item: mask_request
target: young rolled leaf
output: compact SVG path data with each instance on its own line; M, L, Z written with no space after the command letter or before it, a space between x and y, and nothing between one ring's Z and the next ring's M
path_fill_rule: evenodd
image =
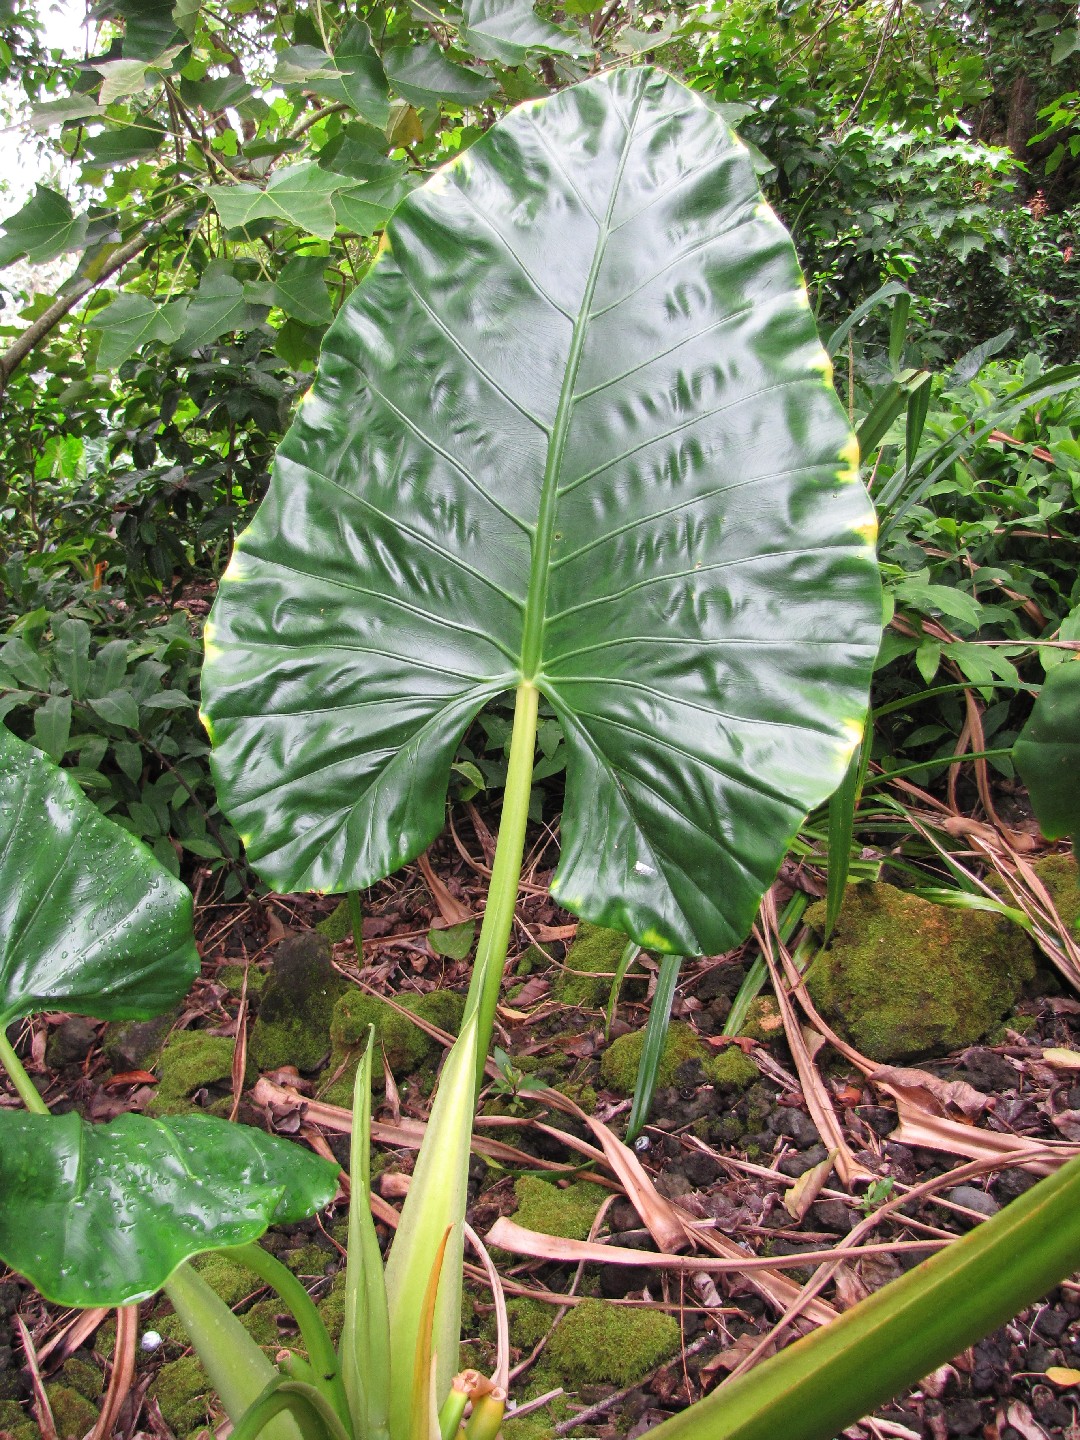
M48 1300L67 1306L130 1305L153 1294L186 1258L205 1251L254 1241L272 1224L299 1221L327 1204L336 1191L337 1168L296 1145L248 1127L205 1116L180 1116L159 1120L128 1113L105 1125L88 1125L76 1114L45 1116L0 1109L0 1259L27 1277Z
M1069 835L1080 838L1080 661L1074 660L1056 666L1049 671L1030 716L1013 747L1013 758L1029 793L1042 833L1052 840Z
M1075 1222L1080 1196L1080 1159L1074 1159L973 1231L823 1327L651 1432L663 1440L828 1440L996 1328L1080 1267L1080 1229Z
M183 997L199 971L199 959L192 934L192 895L160 865L140 842L102 815L67 774L0 725L0 1027L21 1016L40 1010L62 1010L104 1019L149 1018Z
M857 449L835 396L790 239L760 196L747 152L704 98L649 67L618 70L514 111L397 208L381 255L327 333L317 380L279 451L271 489L224 575L208 631L203 698L219 794L261 876L278 889L364 887L421 852L442 829L448 772L464 728L487 700L528 680L551 702L566 732L569 755L562 855L553 890L566 907L668 953L720 952L741 940L800 820L837 785L859 736L881 619L872 508L858 480Z

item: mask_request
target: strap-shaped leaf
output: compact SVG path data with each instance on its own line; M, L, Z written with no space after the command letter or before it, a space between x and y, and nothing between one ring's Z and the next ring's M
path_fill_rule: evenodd
M621 69L517 110L397 208L383 253L328 331L317 381L280 449L270 493L232 558L212 616L203 693L220 794L263 878L280 889L362 887L416 855L441 830L448 769L463 729L489 697L529 679L552 701L568 735L568 786L555 893L569 909L677 954L725 948L742 938L801 818L837 785L858 738L881 619L871 506L858 481L854 442L834 393L790 240L760 196L746 151L707 102L657 70Z
M1048 838L1055 839L1070 835L1080 839L1080 659L1054 665L1047 674L1030 716L1013 747L1013 758L1030 795L1041 830Z
M76 1114L45 1116L0 1109L0 1259L28 1278L47 1299L67 1306L118 1305L136 1302L154 1293L184 1259L204 1251L253 1242L272 1224L299 1221L328 1203L336 1191L338 1168L296 1145L245 1126L205 1116L180 1116L158 1121L128 1113L105 1125L88 1125Z
M192 899L186 888L166 871L140 842L102 815L66 773L0 725L0 1026L36 1010L65 1010L102 1019L149 1018L183 997L199 971L199 959L192 935Z

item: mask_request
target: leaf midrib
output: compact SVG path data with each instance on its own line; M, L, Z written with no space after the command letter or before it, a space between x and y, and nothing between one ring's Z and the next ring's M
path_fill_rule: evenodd
M611 231L611 220L629 154L644 89L639 85L626 127L626 135L603 220L600 224L592 262L573 327L567 361L548 447L537 520L531 543L532 549L529 580L524 609L521 656L522 679L528 682L534 682L542 666L548 588L550 576L550 554L559 497L558 483L573 410L578 369L591 315L592 302Z

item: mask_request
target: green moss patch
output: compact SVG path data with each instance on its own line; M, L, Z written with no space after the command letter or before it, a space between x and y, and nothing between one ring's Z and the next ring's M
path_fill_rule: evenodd
M716 1088L726 1092L744 1090L760 1078L761 1072L755 1062L736 1045L729 1045L706 1063L706 1073Z
M330 1029L332 1048L330 1061L322 1079L326 1084L343 1064L346 1069L323 1097L331 1103L351 1105L352 1086L358 1058L367 1042L369 1026L374 1026L376 1047L381 1045L391 1070L398 1078L410 1075L441 1052L441 1044L380 998L350 988L335 1003ZM395 1002L405 1010L449 1033L456 1035L464 1008L464 998L455 992L436 990L423 995L406 995L395 997ZM377 1088L382 1086L382 1068L377 1055L372 1078Z
M13 1400L0 1400L0 1433L6 1433L14 1440L39 1440L40 1432L38 1427L19 1403Z
M226 1037L208 1035L201 1031L180 1031L171 1037L161 1054L159 1065L159 1083L147 1106L147 1112L152 1115L166 1115L186 1112L192 1109L190 1098L197 1089L231 1080L235 1041Z
M679 1351L680 1333L678 1322L659 1311L618 1306L607 1301L589 1299L574 1308L557 1327L545 1352L549 1370L557 1373L569 1390L587 1384L608 1383L622 1388L633 1384Z
M610 1088L627 1096L634 1093L646 1033L641 1030L618 1037L602 1055L600 1067L602 1080ZM674 1021L670 1025L658 1071L657 1084L662 1087L672 1085L681 1066L689 1061L696 1060L704 1064L708 1058L704 1045L690 1026L683 1022Z
M45 1388L55 1423L59 1440L81 1440L93 1427L98 1419L98 1409L74 1388L60 1384L47 1384Z
M149 1391L157 1401L164 1421L171 1431L178 1436L184 1436L210 1419L214 1401L210 1382L200 1361L195 1356L186 1356L162 1366Z
M587 1239L597 1212L607 1193L601 1186L585 1181L573 1183L563 1188L534 1176L523 1175L514 1184L518 1207L512 1218L519 1225L548 1235L581 1240Z
M582 922L578 926L574 940L565 958L566 970L561 971L554 983L552 992L555 999L566 1005L596 1007L605 1003L611 988L613 976L628 940L625 933Z
M825 1018L867 1057L884 1062L950 1052L978 1041L1015 1004L1023 984L1034 977L1034 960L1026 934L1006 919L989 912L946 908L882 883L849 886L830 948L815 959L807 974L808 991ZM824 930L825 906L821 902L807 910L807 923L821 934Z

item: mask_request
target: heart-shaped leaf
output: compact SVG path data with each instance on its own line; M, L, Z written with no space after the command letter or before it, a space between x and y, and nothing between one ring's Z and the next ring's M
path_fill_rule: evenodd
M280 450L270 493L233 554L209 626L203 697L220 795L263 878L278 888L358 889L419 853L441 830L448 771L464 728L489 698L526 680L551 700L566 733L567 792L555 893L566 907L661 950L720 952L741 940L798 824L839 782L859 735L881 627L873 510L858 480L856 447L834 393L791 243L758 191L748 153L706 101L655 69L620 69L516 110L397 208L380 257L327 332L318 378Z
M192 899L185 886L168 874L140 842L102 815L67 774L0 725L0 1026L36 1010L65 1010L102 1019L149 1018L184 996L198 972L199 960L192 934Z
M249 1127L206 1116L179 1116L160 1121L128 1113L105 1125L88 1125L76 1114L45 1116L0 1109L0 1259L28 1278L47 1299L66 1306L126 1305L153 1295L184 1259L205 1251L257 1240L271 1224L299 1221L328 1203L337 1187L337 1167L296 1145Z

